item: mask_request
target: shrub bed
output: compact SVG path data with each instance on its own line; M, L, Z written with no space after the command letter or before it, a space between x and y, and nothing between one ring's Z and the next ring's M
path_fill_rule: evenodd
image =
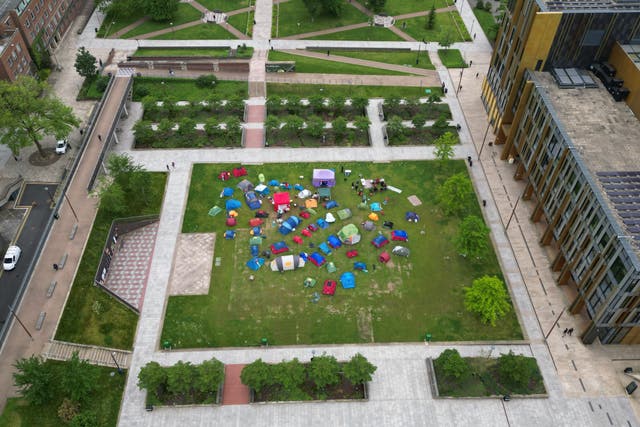
M319 116L311 115L304 118L294 115L289 115L282 119L275 116L268 116L265 122L266 142L272 146L286 146L290 147L307 146L361 146L368 145L368 129L370 122L366 116L357 116L353 122L349 123L345 117L338 117L331 122L331 127L326 127L326 122Z
M305 118L315 114L327 122L337 117L343 117L349 120L354 120L357 116L366 115L366 108L369 102L368 98L358 97L347 100L345 97L337 96L326 98L321 95L314 95L306 99L302 99L296 96L290 96L282 98L275 96L269 97L267 101L267 109L269 114L274 116L283 117L289 115L298 115Z
M390 117L396 115L400 117L404 120L411 120L417 115L423 115L426 120L435 120L442 116L446 119L451 119L451 113L448 104L439 102L440 96L431 96L428 101L424 103L418 98L406 98L392 97L385 99L383 106L383 111L386 117Z
M239 120L234 117L228 117L220 121L215 117L210 117L204 124L203 130L193 118L185 117L177 122L164 118L156 125L149 121L144 120L140 121L134 126L135 138L135 148L190 148L213 147L239 147L241 143L242 128Z

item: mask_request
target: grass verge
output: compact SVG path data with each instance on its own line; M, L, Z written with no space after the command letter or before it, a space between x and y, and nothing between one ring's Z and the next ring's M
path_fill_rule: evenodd
M467 68L468 64L464 60L461 53L458 49L439 49L438 54L444 66L448 68Z
M229 12L235 10L241 9L249 6L252 3L248 0L197 0L198 3L206 7L209 11L217 10L221 10L225 12Z
M250 37L252 36L253 25L254 19L254 11L252 10L248 12L235 15L229 16L227 20L228 24L234 27L239 31Z
M134 88L133 101L140 101L147 95L153 96L159 98L163 98L170 96L186 101L201 101L206 98L208 94L202 89L197 87L194 79L165 78L145 77L136 77L134 81ZM219 80L215 86L214 92L224 97L237 97L246 98L248 89L247 82Z
M461 17L457 11L437 13L434 27L431 29L426 29L425 24L427 17L425 16L396 21L396 27L402 29L404 24L407 24L403 31L415 39L420 40L424 39L427 42L443 42L447 40L452 43L466 41L470 41L471 39Z
M367 26L366 27L343 31L317 36L305 38L307 40L337 40L350 41L354 40L359 41L404 41L404 39L386 28L383 27Z
M227 40L236 39L236 36L231 33L221 26L216 24L205 23L201 24L175 31L168 33L161 34L151 38L151 40L206 40L210 39Z
M304 98L315 95L334 96L345 96L346 93L350 97L382 98L395 97L418 97L425 96L425 89L431 90L431 94L436 94L443 95L440 87L423 88L415 87L381 86L374 86L328 85L294 84L268 83L267 88L268 96L288 96L295 95Z
M221 48L139 48L133 55L133 57L167 56L203 56L217 58L229 58L230 49L226 47ZM250 58L253 53L253 48L247 47L246 49L237 51L235 58Z
M351 51L335 50L331 55L339 56L343 56L398 65L432 70L435 69L429 58L428 52L424 51L419 52L401 51ZM416 63L416 59L420 59L417 65Z
M343 4L343 8L339 17L323 14L314 18L310 15L302 0L292 0L282 3L274 4L273 9L273 19L272 36L275 38L280 38L305 33L318 31L330 28L335 28L368 21L368 17L345 0L340 0Z
M492 44L495 42L499 27L495 20L493 14L483 9L473 8L473 12L478 20L481 27L486 36Z
M269 60L276 61L296 61L296 72L301 73L345 74L368 75L408 75L410 74L396 71L345 63L329 60L313 58L276 51L269 51Z
M171 22L167 21L147 21L121 36L122 39L134 38L141 35L165 29L169 29L173 27L200 19L202 15L201 12L196 9L188 3L180 3L176 15Z
M436 9L443 8L449 6L453 2L448 0L434 0L430 1L418 0L386 0L384 9L386 14L394 16L404 14L421 11L427 11L434 5Z

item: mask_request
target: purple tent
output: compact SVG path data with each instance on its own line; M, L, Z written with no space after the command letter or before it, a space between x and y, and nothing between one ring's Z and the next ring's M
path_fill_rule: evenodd
M314 169L313 172L312 185L315 187L334 187L336 184L335 177L335 173L333 170L325 169Z

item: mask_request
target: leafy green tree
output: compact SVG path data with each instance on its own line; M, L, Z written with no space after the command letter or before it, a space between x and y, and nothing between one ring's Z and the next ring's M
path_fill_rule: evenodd
M219 135L221 131L219 126L219 122L217 118L215 116L211 116L213 117L208 118L205 123L205 132L207 136L211 137Z
M315 18L321 14L323 9L322 6L321 2L317 0L303 0L303 2L308 12L311 17L311 21L314 22Z
M46 157L40 142L44 135L52 134L58 139L63 139L67 137L73 128L78 126L80 122L71 109L49 93L47 83L38 81L31 76L21 76L14 82L0 80L0 143L9 147L15 156L19 155L20 149L32 143L36 145L41 157Z
M343 10L345 4L343 0L320 0L323 6L323 10L327 13L336 17L340 16Z
M347 124L348 124L347 120L343 117L336 117L331 123L333 132L337 139L343 138L347 131Z
M319 114L325 110L325 106L324 104L325 100L323 96L321 95L313 95L308 98L309 105L315 114Z
M131 178L134 174L146 172L144 168L141 164L136 164L128 154L124 153L125 154L114 154L110 155L107 161L107 169L114 182L121 186L122 190L126 192L136 192L140 189L134 187L131 183Z
M286 392L291 393L300 387L304 381L306 376L306 371L304 365L295 357L292 361L284 361L275 366L274 367L274 375L276 380L283 388Z
M435 362L442 370L447 377L459 380L464 380L470 373L470 367L466 360L460 356L459 352L455 349L445 349L436 360Z
M302 136L304 129L304 120L300 117L296 115L290 115L286 117L284 127L285 130L294 134L297 136L301 143L303 143Z
M354 120L354 125L358 130L360 133L365 134L369 131L370 122L369 118L366 116L357 116Z
M473 192L472 184L469 178L466 174L461 172L450 177L437 189L437 199L443 210L446 215L460 215L465 212L470 203Z
M96 387L99 374L98 368L90 364L85 360L80 360L77 350L68 362L63 365L63 370L60 383L62 394L69 397L73 401L81 403L86 402Z
M327 14L335 16L340 16L343 9L344 4L343 0L303 0L304 5L311 16L313 22L315 18L323 14Z
M433 122L435 123L431 126L435 129L439 131L444 131L449 125L447 117L443 114L442 114Z
M312 115L307 118L306 123L306 131L310 136L318 138L322 135L324 131L325 123L323 119L316 115Z
M454 244L458 252L474 260L482 257L486 252L489 246L488 241L489 229L481 218L475 215L471 215L464 218L458 229L457 235L454 239Z
M176 133L188 142L190 140L194 137L197 131L195 127L196 125L196 121L189 117L183 117L179 122L179 127Z
M154 361L148 363L142 367L138 375L138 387L141 389L146 389L149 393L153 393L157 396L166 385L167 379L167 370Z
M387 129L390 134L390 137L394 137L401 141L405 139L405 134L406 130L402 122L402 117L395 115L390 117L387 123Z
M271 373L271 366L267 364L260 359L258 359L252 363L245 366L240 374L241 382L258 393L264 388L273 384L273 379Z
M436 15L435 2L431 4L433 5L429 11L425 24L425 28L431 31L434 27L436 22Z
M194 388L202 393L215 392L224 379L224 364L215 358L211 359L203 362L195 367L196 369L196 377L194 383Z
M366 114L366 107L367 107L369 103L369 99L362 97L354 97L356 98L351 98L351 106L354 111L361 115L365 116Z
M162 118L158 124L157 133L157 137L162 139L166 139L172 136L173 135L173 131L174 123L168 119L166 118Z
M526 388L531 381L540 377L539 370L535 358L515 354L510 350L508 354L501 354L498 360L498 365L497 365L499 374L504 383L519 388Z
M488 276L486 275L474 280L471 287L464 287L465 297L464 301L466 309L471 312L478 314L483 322L495 326L496 320L504 316L510 311L511 307L508 294L504 284L500 279L495 276Z
M372 364L361 354L357 353L343 366L344 376L353 384L360 384L371 381L372 375L376 370L378 368Z
M113 216L117 216L123 214L126 210L125 194L121 186L115 182L108 185L101 180L101 184L98 188L100 203L100 208L104 211Z
M218 80L216 76L212 74L205 74L207 75L202 75L195 79L195 85L199 88L206 89L215 87L216 84Z
M240 120L236 117L230 117L226 119L225 127L225 131L224 135L226 136L227 141L232 142L237 142L242 134L242 128Z
M152 115L154 116L164 109L158 105L159 99L154 96L148 95L143 98L142 101L143 108L146 115Z
M81 46L76 55L76 58L74 66L79 75L85 78L94 78L97 74L96 58L87 50Z
M309 379L315 383L316 387L320 390L324 390L329 385L333 385L338 383L340 379L339 373L340 371L340 366L335 357L330 355L323 355L321 356L317 356L312 359L308 369L308 373Z
M439 43L444 49L448 49L453 43L453 38L454 36L451 27L446 27Z
M292 96L288 96L286 99L286 108L289 114L296 115L300 114L303 108L300 97L293 95Z
M413 126L417 129L421 129L426 123L426 116L423 114L417 114L411 119Z
M196 373L195 367L189 362L178 361L175 365L165 368L167 372L167 389L169 393L180 396L184 396L190 393L193 387L195 381Z
M266 101L266 104L268 112L272 114L280 112L282 109L283 104L282 103L282 98L281 98L277 96L269 96Z
M268 115L264 123L264 125L266 132L271 134L274 135L280 130L280 123L281 125L280 119L276 118L278 117L274 115Z
M152 20L157 21L168 21L174 18L178 12L179 0L144 0L144 10L146 14L151 16Z
M371 9L374 13L379 13L384 11L386 0L368 0L368 4Z
M51 370L51 366L46 364L40 356L33 355L30 357L17 360L14 366L17 371L13 373L14 383L18 388L21 395L34 405L42 405L48 403L55 395L55 385L53 382L53 374Z
M443 161L448 160L452 158L454 153L454 146L458 143L458 139L456 135L450 132L447 132L441 136L434 141L434 148L435 146L434 154L437 160Z
M342 96L337 95L339 96L334 96L329 99L329 104L330 108L334 111L334 114L339 115L343 113L344 111L346 99Z
M144 9L144 2L140 2L139 0L96 0L95 3L96 7L113 19L135 15Z
M78 414L72 419L69 425L71 427L94 427L99 425L98 417L95 412L90 411L86 411Z

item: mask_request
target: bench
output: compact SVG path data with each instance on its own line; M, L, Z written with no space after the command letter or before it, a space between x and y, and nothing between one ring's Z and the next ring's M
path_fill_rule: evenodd
M40 312L40 313L36 322L35 329L37 330L41 330L42 327L46 316L46 312Z
M71 231L69 235L69 240L73 240L77 231L78 227L78 223L74 224Z
M46 293L46 297L49 298L53 295L55 288L57 284L57 281L52 281L49 286Z
M68 256L68 255L66 252L62 257L59 263L58 262L58 267L59 269L63 269L66 263Z

